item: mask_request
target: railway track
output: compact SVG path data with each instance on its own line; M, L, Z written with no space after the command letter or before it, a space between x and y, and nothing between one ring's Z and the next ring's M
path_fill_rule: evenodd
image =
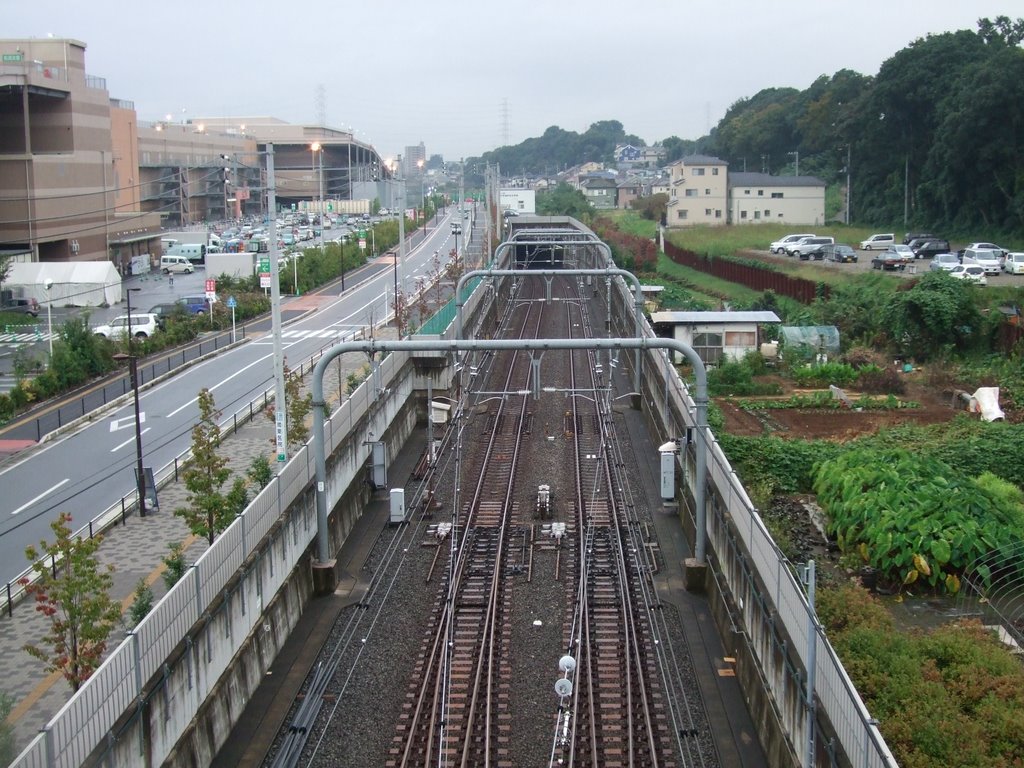
M509 708L510 671L509 654L511 603L505 575L506 557L511 539L520 522L513 498L522 438L530 432L528 389L530 370L522 355L506 353L500 357L507 372L501 388L477 403L476 409L485 409L487 443L475 466L472 494L459 513L448 577L438 595L434 621L421 647L388 766L398 768L432 765L510 768L514 765L509 748L512 715ZM543 307L528 307L519 334L534 337L543 323Z
M407 525L388 530L376 549L368 592L337 630L337 642L312 678L279 751L291 757L273 765L450 767L455 766L646 766L719 768L687 652L652 586L660 561L644 502L633 499L632 454L618 440L610 364L592 352L552 350L530 357L523 352L478 353L462 362L462 386L433 463L426 463ZM493 333L498 338L569 337L603 325L601 299L584 296L581 282L556 278L551 285L519 279ZM352 743L357 730L374 733L372 751L360 754ZM387 605L394 600L405 606L398 615Z

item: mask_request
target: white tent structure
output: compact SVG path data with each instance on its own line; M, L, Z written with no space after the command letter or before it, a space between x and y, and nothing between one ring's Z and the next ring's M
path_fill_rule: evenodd
M34 297L42 307L49 302L58 307L71 306L77 307L111 305L122 301L122 278L111 261L89 261L85 262L46 262L12 263L9 275L2 288L14 290L16 295L27 298ZM47 278L53 281L48 293L45 287Z

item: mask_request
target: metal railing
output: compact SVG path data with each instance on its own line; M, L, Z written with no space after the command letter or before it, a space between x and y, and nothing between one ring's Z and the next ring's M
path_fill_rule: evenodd
M123 524L128 516L138 508L138 494L136 489L122 497L105 510L93 517L72 534L77 538L93 538L119 523ZM272 385L222 421L220 425L222 437L237 432L238 428L251 420L273 400L274 390ZM25 586L20 583L23 579L35 580L34 568L30 566L5 584L3 593L0 597L0 610L6 611L9 617L13 615L13 607L25 597ZM153 477L158 489L172 481L177 481L180 472L191 457L191 448L187 448L158 470ZM355 330L323 345L307 359L300 362L297 370L300 377L309 372L327 348L340 341L352 341L362 337L364 330ZM52 571L57 563L51 560L48 565ZM131 392L130 385L122 394L126 395ZM140 368L140 387L143 382Z
M202 555L133 630L12 763L11 768L61 768L81 765L104 739L112 747L117 740L107 738L122 715L153 697L167 679L169 656L182 641L191 649L189 631L199 621L211 618L207 612L215 601L223 599L216 612L227 612L227 636L215 643L204 642L199 653L186 653L172 663L189 665L187 695L173 694L171 705L180 710L164 731L152 734L151 756L156 765L164 760L261 617L262 605L271 600L305 552L316 533L315 505L300 502L316 475L309 446L304 446ZM331 416L327 450L333 452L377 402L375 382L392 383L405 361L392 353L380 362L378 376L363 382ZM233 581L244 563L259 550L261 554L242 574L237 584ZM359 468L352 468L351 475L336 484L343 489L354 480ZM391 404L411 395L411 383L407 391L396 392ZM164 679L148 689L147 685L164 668ZM304 364L308 366L322 355L323 347ZM279 532L268 545L265 538L272 530ZM395 418L398 409L382 418Z

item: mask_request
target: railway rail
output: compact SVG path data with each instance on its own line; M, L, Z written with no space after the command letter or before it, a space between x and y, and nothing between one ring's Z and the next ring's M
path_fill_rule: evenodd
M521 352L479 354L459 362L461 386L437 452L419 481L407 525L386 529L373 554L372 578L357 606L344 614L277 747L275 765L435 767L478 766L658 766L662 768L720 768L694 679L690 654L655 592L653 578L661 564L645 500L635 498L630 470L636 459L617 434L613 361L585 351L547 351L532 358ZM495 332L495 337L566 337L604 326L601 299L585 296L583 286L572 279L555 278L550 303L540 280L519 279ZM362 742L355 732L372 731Z

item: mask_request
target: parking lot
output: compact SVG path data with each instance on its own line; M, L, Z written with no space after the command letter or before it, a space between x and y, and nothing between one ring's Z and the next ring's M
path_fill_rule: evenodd
M755 252L764 258L782 264L813 265L818 268L832 269L853 273L872 271L871 260L882 253L881 251L866 251L860 250L853 244L858 256L858 261L854 263L838 263L826 261L802 261L796 257L771 254L767 249ZM930 260L915 260L906 264L905 269L901 271L897 270L893 271L885 270L885 274L909 279L929 271ZM997 275L987 275L987 286L1006 286L1015 287L1024 286L1024 275L1013 275L1001 272Z
M51 307L52 327L54 336L63 323L74 317L87 317L90 327L101 325L127 312L127 288L139 288L131 293L132 312L145 312L153 305L161 303L173 303L181 296L203 294L205 287L206 272L202 265L197 265L196 271L191 274L164 275L158 271L125 279L122 285L122 302L106 307ZM46 357L49 340L47 306L42 305L34 327L25 328L22 333L2 333L6 329L0 328L0 392L6 392L14 386L14 357L20 348L37 357Z

